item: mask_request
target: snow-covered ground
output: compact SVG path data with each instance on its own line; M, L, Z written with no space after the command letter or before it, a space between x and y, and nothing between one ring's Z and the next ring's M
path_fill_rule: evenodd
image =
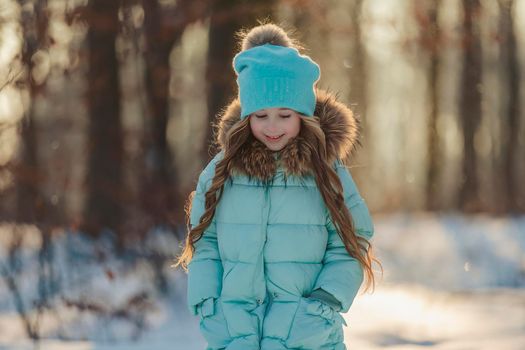
M345 316L348 326L345 330L347 349L434 349L481 350L485 349L512 350L525 349L525 217L510 218L470 217L455 215L400 215L374 216L376 232L373 242L376 253L382 262L384 270L383 280L379 274L375 292L357 295L351 309ZM102 265L89 269L81 277L84 282L67 293L69 298L81 297L94 301L98 300L110 305L125 305L130 296L144 291L147 295L142 322L146 330L138 333L135 323L116 317L97 318L85 312L81 313L56 302L57 316L46 314L40 322L44 339L40 343L40 349L155 350L171 349L200 350L206 347L198 329L198 318L190 315L185 305L186 281L184 273L167 268L169 294L161 297L151 285L151 269L144 264L137 263L131 268L110 259ZM5 283L0 280L0 349L34 349L32 342L28 341ZM89 256L89 248L82 246L82 241L75 241L57 250L58 260L67 265L67 248L76 247L75 257L83 248L85 256ZM172 249L179 244L159 235L151 241L151 249ZM30 279L23 284L24 295L32 295L30 291L35 285ZM0 251L0 259L5 259L5 253ZM77 281L73 275L67 281Z

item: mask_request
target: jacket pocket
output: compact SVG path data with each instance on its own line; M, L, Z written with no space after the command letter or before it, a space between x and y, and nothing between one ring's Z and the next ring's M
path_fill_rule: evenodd
M330 335L330 342L335 345L336 344L344 343L344 338L343 323L345 326L347 325L345 320L342 315L338 312L333 313L335 317L335 321L332 333Z
M320 349L333 342L333 337L337 327L341 327L340 320L336 319L338 313L329 306L317 300L301 297L299 300L297 310L293 319L291 325L286 342L286 347L294 348Z
M210 297L201 303L197 308L200 319L200 332L208 343L208 348L213 349L221 349L226 347L231 341L231 337L229 333L224 315L222 311L222 301L218 298Z

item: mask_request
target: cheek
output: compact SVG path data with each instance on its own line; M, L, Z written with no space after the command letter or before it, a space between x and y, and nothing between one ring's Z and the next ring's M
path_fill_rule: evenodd
M301 125L300 120L298 117L297 119L290 123L287 129L288 133L293 136L297 136L299 133Z
M258 134L260 129L260 125L256 122L255 122L252 120L250 120L250 128L253 134Z

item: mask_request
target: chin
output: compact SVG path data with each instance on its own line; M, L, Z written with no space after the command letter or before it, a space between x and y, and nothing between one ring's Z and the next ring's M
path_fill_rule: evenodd
M273 151L279 151L283 149L284 147L284 146L268 145L266 145L268 149L272 150Z

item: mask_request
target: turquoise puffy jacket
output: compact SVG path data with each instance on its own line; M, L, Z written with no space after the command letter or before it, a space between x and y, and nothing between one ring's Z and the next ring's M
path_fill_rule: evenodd
M348 311L363 281L363 271L358 261L348 254L335 228L313 177L293 170L307 168L308 160L299 168L289 156L302 148L299 136L294 142L283 149L280 156L270 155L256 141L249 153L239 160L239 171L225 183L223 194L211 223L195 246L195 253L188 267L188 308L193 315L199 315L201 332L208 343L208 350L225 350L344 349L343 328L346 324L340 313ZM325 123L323 130L332 150L333 164L343 185L345 202L351 213L357 234L370 240L374 231L368 209L347 169L338 158L353 150L357 143L358 123L348 108L335 100L332 95L319 90L316 113ZM204 196L212 181L216 164L223 157L220 151L200 174L191 210L190 225L196 225L204 211ZM237 99L228 108L222 119L219 142L238 115L239 107ZM315 291L321 298L309 297ZM258 164L248 164L256 160ZM263 183L262 179L272 179Z

